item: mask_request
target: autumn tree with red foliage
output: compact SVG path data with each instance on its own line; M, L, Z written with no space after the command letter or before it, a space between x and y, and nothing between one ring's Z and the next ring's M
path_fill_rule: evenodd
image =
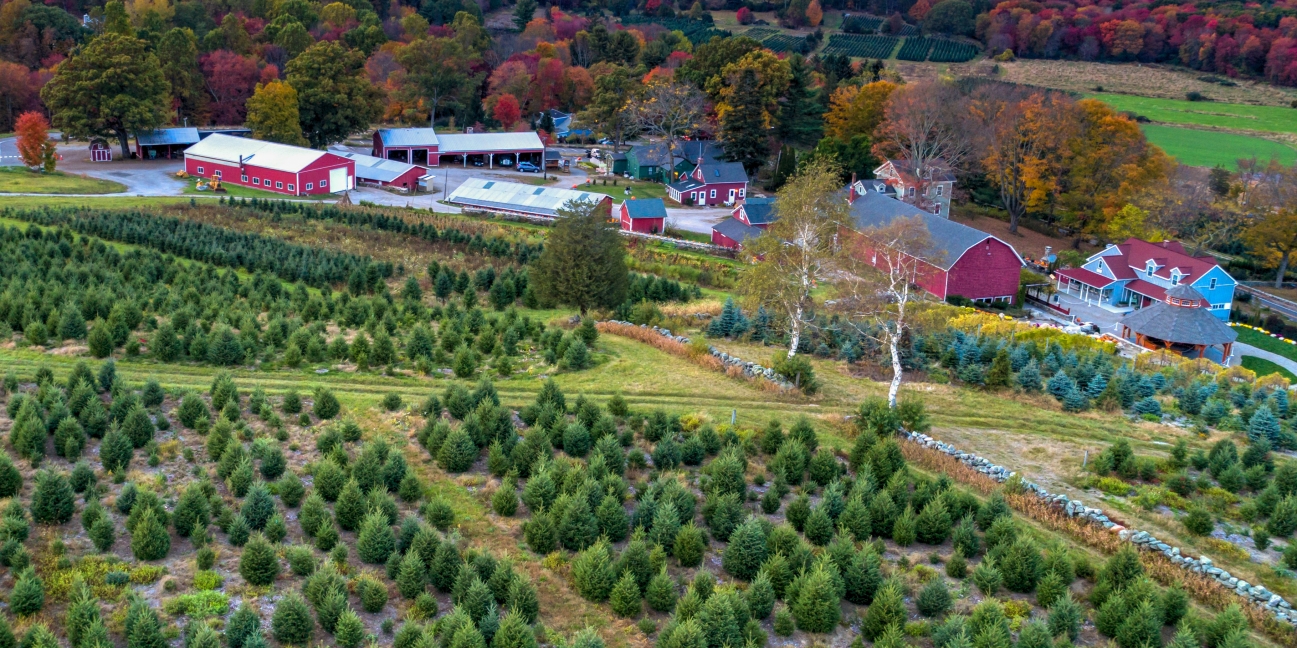
M222 125L235 125L244 123L247 114L246 103L252 96L261 77L256 61L251 58L242 56L228 50L218 50L204 56L201 62L201 66L205 79L205 85L213 100L209 105L212 123Z
M739 8L736 14L736 18L739 23L745 25L751 24L755 21L751 10L745 6L740 8Z
M492 115L498 122L500 122L505 130L511 130L521 117L521 109L517 98L513 94L505 93L496 100Z
M49 141L48 136L49 123L41 113L29 111L21 114L16 121L15 131L17 135L17 146L24 165L32 169L37 169L46 163L47 158L52 161L53 144ZM53 170L51 163L49 170Z

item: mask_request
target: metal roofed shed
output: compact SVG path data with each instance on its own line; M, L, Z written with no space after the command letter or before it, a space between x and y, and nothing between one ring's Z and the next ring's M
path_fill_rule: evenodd
M193 127L174 128L160 129L136 133L136 154L142 159L170 158L176 157L189 147L197 143L202 139L197 128Z
M377 132L386 146L436 146L440 142L434 128L401 128L399 129L381 129Z
M417 189L421 181L433 177L423 167L351 152L335 151L338 155L353 160L356 165L356 175L358 182L410 191Z
M471 178L465 181L446 198L446 202L471 210L516 214L551 219L558 216L558 210L569 202L612 203L611 197L603 194L553 187L538 187L530 185L477 178Z
M540 151L545 147L536 132L529 131L525 132L493 133L447 134L438 135L439 151L444 154L525 151Z

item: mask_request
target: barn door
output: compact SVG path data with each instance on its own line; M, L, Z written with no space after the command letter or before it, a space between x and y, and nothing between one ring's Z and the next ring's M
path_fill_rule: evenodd
M342 192L352 188L349 182L349 177L346 167L340 167L330 170L329 184L331 192L336 193Z

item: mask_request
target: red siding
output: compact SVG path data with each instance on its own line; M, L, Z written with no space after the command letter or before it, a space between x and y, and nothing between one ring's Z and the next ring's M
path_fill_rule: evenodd
M631 219L623 215L622 220L622 229L632 231L647 233L659 234L663 232L664 224L664 219L660 218L645 218Z
M1014 300L1018 291L1021 263L1017 255L1009 245L996 239L988 238L968 250L958 259L949 272L947 294L958 295L974 300L1007 297Z
M684 200L691 192L706 192L706 198L697 200L692 204L701 205L715 205L724 204L729 198L729 192L732 188L736 192L735 199L739 200L745 197L747 183L720 183L716 184L708 184L696 189L678 193L672 191L673 196L678 195L677 201L683 204ZM712 199L710 191L716 190L716 196Z
M339 167L347 167L348 175L354 179L354 162L328 153L300 173L293 173L268 169L247 163L241 171L237 165L231 165L193 158L186 158L185 165L186 172L194 176L213 178L218 169L221 173L221 182L270 191L287 195L320 194L328 193L333 189L327 186L330 170ZM326 181L326 186L320 187L320 180ZM260 180L260 184L255 184L253 180ZM248 181L241 180L246 175ZM276 188L275 182L282 184ZM312 188L306 189L308 182ZM202 173L197 170L202 167ZM290 183L294 189L289 189Z
M731 249L738 249L742 246L737 242L730 238L713 229L712 231L711 238L712 244L715 245Z

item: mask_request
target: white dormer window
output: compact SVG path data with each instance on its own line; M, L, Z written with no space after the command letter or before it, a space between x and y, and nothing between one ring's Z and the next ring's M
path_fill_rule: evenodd
M1171 285L1178 285L1183 275L1177 270L1172 270L1171 275Z
M1154 262L1150 260L1146 266L1146 276L1150 277L1150 278L1154 276L1155 270L1155 266Z

